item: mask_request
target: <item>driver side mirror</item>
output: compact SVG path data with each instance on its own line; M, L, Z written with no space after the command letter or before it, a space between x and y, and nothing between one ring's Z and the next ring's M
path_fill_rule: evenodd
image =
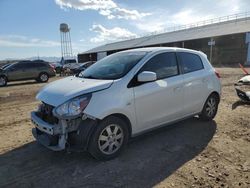
M148 71L144 71L140 73L137 77L138 82L148 82L157 80L157 76L155 72Z

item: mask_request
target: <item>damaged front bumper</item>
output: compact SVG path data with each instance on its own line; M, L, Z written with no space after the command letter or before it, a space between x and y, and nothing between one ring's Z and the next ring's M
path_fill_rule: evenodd
M243 101L248 102L250 102L250 83L245 83L239 82L235 84L235 88L237 96Z
M245 101L250 102L250 92L248 95L248 93L243 91L238 88L235 87L236 92L238 97L243 101Z
M63 131L61 131L61 126L54 126L44 121L39 117L36 114L36 112L31 112L31 120L33 124L34 124L37 129L50 135L54 135L59 134Z
M88 119L83 120L80 118L78 118L70 120L59 120L57 124L51 124L45 121L40 117L39 116L38 112L31 112L31 120L35 127L35 128L32 129L32 133L36 140L41 144L50 149L54 151L59 151L72 148L77 148L81 150L86 150L92 131L93 131L96 124L96 120L91 119L87 118Z

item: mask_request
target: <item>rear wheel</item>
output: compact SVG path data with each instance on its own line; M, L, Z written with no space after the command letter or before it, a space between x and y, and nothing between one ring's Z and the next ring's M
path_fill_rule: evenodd
M211 94L208 98L205 103L202 111L199 117L203 120L207 121L211 120L216 116L218 108L219 100L218 96L215 94Z
M123 147L127 144L128 140L128 129L126 124L123 120L119 118L114 116L110 116L99 123L95 131L92 136L88 149L92 156L100 160L108 160L113 158L117 156L121 151Z
M0 76L0 87L6 86L7 84L7 78L4 76Z
M49 77L47 73L40 73L38 80L41 82L47 82L49 79Z

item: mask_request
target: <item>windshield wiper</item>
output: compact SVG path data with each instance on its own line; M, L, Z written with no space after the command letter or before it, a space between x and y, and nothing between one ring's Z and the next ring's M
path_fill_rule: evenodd
M99 79L94 77L90 75L88 76L82 76L82 78L93 79Z

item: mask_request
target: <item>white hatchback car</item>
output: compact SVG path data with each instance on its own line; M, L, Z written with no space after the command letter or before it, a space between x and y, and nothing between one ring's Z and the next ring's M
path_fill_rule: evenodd
M37 111L31 113L31 119L35 126L32 131L34 136L40 143L53 150L75 149L88 150L96 159L110 159L118 155L122 149L128 142L129 138L153 129L190 117L197 115L204 120L211 120L215 117L220 99L221 87L219 75L210 64L205 54L201 52L197 51L179 48L164 48L143 48L124 51L113 54L104 58L76 76L72 76L55 81L47 85L38 93L37 98L41 103Z

